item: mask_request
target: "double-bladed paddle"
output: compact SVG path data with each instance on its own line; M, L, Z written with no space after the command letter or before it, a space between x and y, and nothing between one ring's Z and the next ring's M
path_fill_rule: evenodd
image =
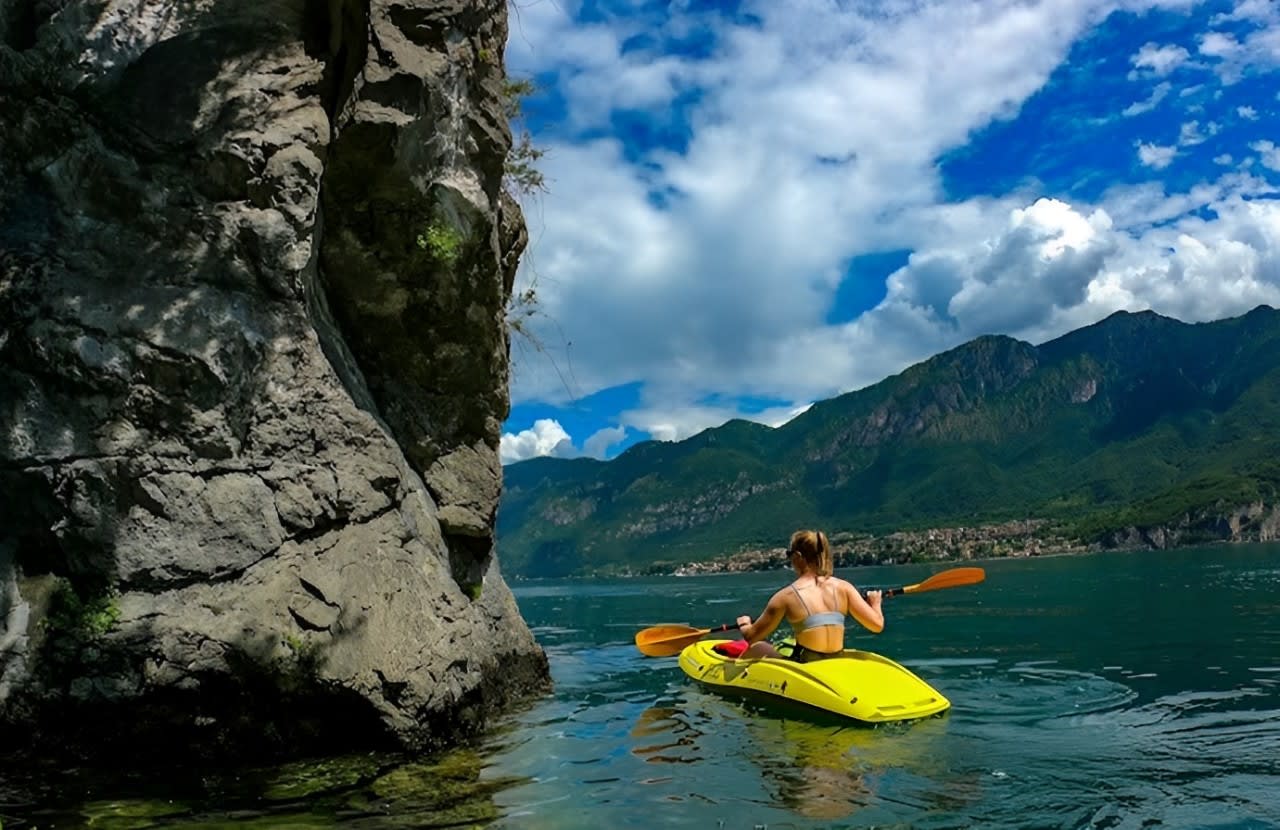
M635 642L638 649L647 656L661 657L675 655L707 634L737 630L737 623L726 623L712 628L700 629L685 625L668 624L648 628L636 633ZM884 597L889 597L981 583L985 578L985 570L977 567L961 567L942 571L919 583L881 590ZM871 589L862 590L864 596Z

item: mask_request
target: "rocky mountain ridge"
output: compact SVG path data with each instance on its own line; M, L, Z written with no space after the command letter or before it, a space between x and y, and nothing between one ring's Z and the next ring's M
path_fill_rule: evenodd
M862 390L821 402L779 429L736 421L676 443L649 442L631 448L612 461L537 459L508 467L498 530L514 572L527 576L672 569L746 550L768 550L799 526L879 536L941 528L984 526L1031 518L1084 546L1161 537L1154 527L1230 527L1229 517L1252 505L1276 505L1280 468L1273 461L1280 437L1280 313L1262 306L1238 318L1190 325L1149 312L1121 313L1037 347L1001 335L978 338ZM1211 538L1233 538L1226 530Z

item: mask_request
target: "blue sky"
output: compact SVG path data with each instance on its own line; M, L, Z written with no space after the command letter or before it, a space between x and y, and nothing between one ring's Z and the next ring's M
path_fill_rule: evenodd
M639 440L678 440L738 416L777 426L819 400L866 386L949 347L992 332L1039 343L1123 309L1151 309L1189 322L1236 315L1262 303L1280 307L1280 1L1163 0L760 0L756 2L511 0L508 73L538 82L523 124L547 154L540 162L549 190L524 200L531 239L517 282L537 294L536 312L513 342L512 410L501 443L504 464L539 455L612 457Z

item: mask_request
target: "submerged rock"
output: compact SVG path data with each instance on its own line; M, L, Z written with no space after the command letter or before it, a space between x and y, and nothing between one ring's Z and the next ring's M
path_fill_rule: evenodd
M237 751L256 745L293 752L349 744L432 745L473 732L495 711L548 683L547 665L498 570L493 529L502 478L496 447L507 407L508 348L504 311L525 237L523 218L501 183L510 134L503 113L506 3L438 0L299 0L174 4L128 0L0 3L0 342L0 726L90 749L114 738L113 755L174 743Z

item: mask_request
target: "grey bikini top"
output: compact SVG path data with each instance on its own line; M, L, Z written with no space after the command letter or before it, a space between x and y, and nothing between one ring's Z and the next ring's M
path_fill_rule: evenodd
M805 611L806 615L801 621L792 624L793 630L797 633L813 628L832 625L839 625L843 630L845 617L844 612L833 611L810 613L808 607L799 591L793 583L792 588Z

